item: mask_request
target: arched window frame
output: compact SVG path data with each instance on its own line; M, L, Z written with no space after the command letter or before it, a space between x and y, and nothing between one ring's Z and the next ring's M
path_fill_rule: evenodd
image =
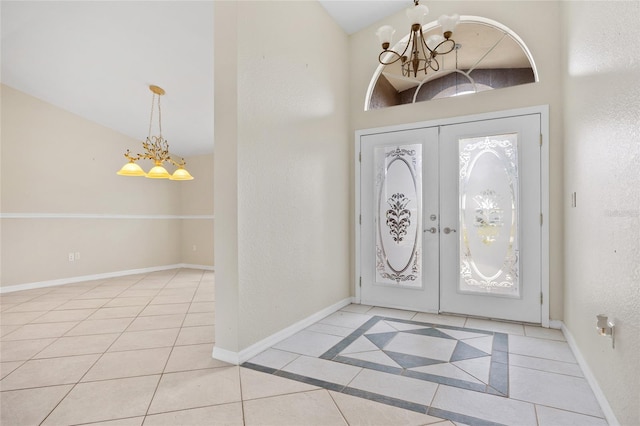
M522 49L530 63L534 76L535 82L539 82L539 77L536 65L532 54L529 49L520 36L504 24L488 18L470 15L460 15L460 24L465 23L471 23L485 25L496 29L510 36ZM364 110L369 111L371 99L377 81L386 66L380 63L374 73L370 81L365 98ZM445 71L439 71L425 76L425 77L416 88L413 101L415 103L417 95L423 84L441 75ZM430 31L438 26L437 21L433 21L424 25L422 29L423 33ZM408 43L409 33L392 47L396 50L401 43ZM465 75L473 85L475 83L472 78L466 73L457 70L454 72L459 72Z

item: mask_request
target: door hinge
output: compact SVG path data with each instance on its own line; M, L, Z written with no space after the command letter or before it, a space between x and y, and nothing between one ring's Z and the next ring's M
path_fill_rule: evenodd
M540 146L544 145L543 144L543 136L544 135L540 134Z
M360 226L362 222L362 218L360 214L359 216L359 222Z
M540 296L540 303L542 306L543 302L543 294L541 291Z
M543 215L541 212L540 217L540 224L542 227L543 223Z
M362 287L362 279L363 278L359 277L359 287Z
M361 162L361 152L359 152L359 162Z

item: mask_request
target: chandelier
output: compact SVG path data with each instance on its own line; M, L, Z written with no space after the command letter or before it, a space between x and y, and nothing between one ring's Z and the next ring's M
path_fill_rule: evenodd
M426 17L429 12L427 6L420 5L418 0L414 0L414 6L409 8L406 12L411 24L409 39L406 44L402 43L398 50L402 50L402 54L389 49L395 29L388 25L380 27L376 32L383 49L378 58L379 62L383 65L390 65L401 60L402 75L417 77L419 71L427 74L428 68L436 72L441 68L436 56L451 53L456 47L456 43L451 37L455 28L459 21L459 16L455 14L450 16L443 15L438 19L438 23L442 28L443 35L434 34L425 39L422 29Z
M159 179L182 180L190 180L194 179L184 167L186 164L183 157L179 163L173 159L169 152L168 142L162 136L160 97L165 94L164 89L154 85L150 85L149 88L153 93L149 126L149 132L146 140L142 142L144 153L132 155L128 149L124 155L129 161L117 173L118 175L129 176L144 176L148 178ZM158 119L158 125L159 131L158 136L152 136L151 134L156 97L157 95ZM156 165L147 173L135 162L142 159L152 160ZM171 174L162 166L165 162L169 163L178 168Z

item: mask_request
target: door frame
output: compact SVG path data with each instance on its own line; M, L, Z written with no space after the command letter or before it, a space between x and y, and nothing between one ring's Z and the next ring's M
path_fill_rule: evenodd
M403 124L360 130L355 131L354 153L355 179L355 205L354 214L355 244L354 286L355 303L360 303L361 299L360 283L361 271L361 230L360 221L361 207L360 180L361 166L361 138L367 135L417 129L427 127L433 127L520 116L536 114L540 114L541 148L541 174L540 179L542 224L541 229L541 290L542 294L541 313L541 325L548 328L550 322L549 287L549 270L550 266L549 251L550 244L549 235L549 105L544 105L530 107L463 116L412 123Z

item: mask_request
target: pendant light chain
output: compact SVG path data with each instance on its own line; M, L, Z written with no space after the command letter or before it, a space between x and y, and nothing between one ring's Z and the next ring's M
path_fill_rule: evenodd
M152 124L154 108L155 97L156 95L154 92L152 96L151 109L149 123L148 135L147 139L151 139Z
M161 139L162 137L162 129L161 110L161 96L158 95L158 107L159 125L159 135Z

